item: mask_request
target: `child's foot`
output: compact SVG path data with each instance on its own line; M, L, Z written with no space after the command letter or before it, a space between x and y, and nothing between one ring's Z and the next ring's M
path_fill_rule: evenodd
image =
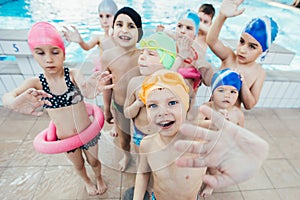
M103 194L106 192L107 188L107 187L102 178L99 178L97 181L98 194L102 195Z
M111 136L114 137L118 137L118 133L113 130L111 130L110 133Z
M123 172L125 171L128 166L130 159L130 157L125 155L124 155L122 159L120 160L119 165L119 170Z
M87 192L90 196L96 196L98 193L98 191L95 185L91 182L90 183L86 183L85 185Z
M109 134L113 137L118 137L118 133L116 132L114 128L112 128L109 133L111 133Z

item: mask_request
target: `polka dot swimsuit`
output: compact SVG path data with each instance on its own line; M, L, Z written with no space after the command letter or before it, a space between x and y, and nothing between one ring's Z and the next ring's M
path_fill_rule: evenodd
M41 83L44 91L52 95L52 99L47 97L43 99L50 101L52 105L53 106L51 106L44 104L44 108L57 108L64 107L79 103L80 102L83 100L83 96L81 93L80 89L75 85L74 85L70 79L69 70L68 68L64 68L64 73L66 85L67 85L68 89L64 94L60 95L56 95L52 93L51 92L46 79L44 76L44 74L40 74L39 77Z

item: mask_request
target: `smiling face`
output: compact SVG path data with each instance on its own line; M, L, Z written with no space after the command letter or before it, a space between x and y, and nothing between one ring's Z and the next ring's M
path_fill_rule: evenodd
M181 99L169 90L170 89L163 88L157 88L150 93L147 99L146 106L148 116L148 120L153 124L159 128L159 132L162 136L167 137L171 137L175 135L178 131L185 118L186 114L186 110L185 110L183 105Z
M114 31L113 36L115 40L119 45L120 46L124 48L128 48L135 47L136 44L138 40L138 31L137 27L131 18L127 15L123 14L119 14L116 19L114 25Z
M160 62L160 58L158 52L154 50L151 50L147 48L143 48L139 57L138 62L141 75L147 76L152 74L156 71L164 68L162 64Z
M214 103L218 109L227 109L233 106L236 102L239 94L237 89L235 87L227 85L223 85L218 87L214 90L212 97Z
M100 11L99 16L101 27L105 30L109 30L110 27L111 29L113 22L113 17L115 17L111 14L106 12L101 12Z
M182 19L178 21L176 29L176 38L179 38L183 36L186 36L192 39L196 38L195 37L195 26L193 22L191 21L193 20L186 19Z
M254 62L262 53L262 48L258 41L255 39L249 34L244 32L241 36L240 39L237 49L237 56L238 62L242 64L246 64L252 62Z

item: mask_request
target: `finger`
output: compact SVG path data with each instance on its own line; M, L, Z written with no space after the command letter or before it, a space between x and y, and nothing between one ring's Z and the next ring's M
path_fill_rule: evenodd
M77 28L73 25L71 25L72 28L76 31L77 31Z
M191 157L193 158L189 157L184 156L180 157L177 161L176 159L176 164L180 167L189 167L193 168L206 167L213 167L215 166L210 166L210 165L207 161L206 163L206 159L201 157Z
M212 120L213 125L214 125L219 129L220 129L225 126L223 125L228 122L227 121L222 114L221 114L209 107L205 105L203 106L201 106L199 110L200 110L201 113L204 113L202 114Z
M198 155L199 158L200 154L202 157L206 157L212 150L214 146L215 142L214 141L210 142L201 141L183 140L177 140L174 145L176 150L185 153L190 153Z
M209 141L213 139L215 134L214 132L204 128L197 126L189 124L183 124L180 128L180 130L182 134L187 136L191 138L197 139L201 139L205 141Z
M236 12L235 12L234 16L237 16L242 14L245 10L245 8L244 8L240 10L239 10Z
M104 86L104 90L108 90L113 88L115 85L116 84L112 84Z
M31 114L35 116L40 116L44 113L40 111L39 112L33 111Z
M236 182L228 176L226 174L222 173L218 173L214 175L211 175L207 174L203 176L203 182L213 188L219 188L229 186L235 184L236 184Z

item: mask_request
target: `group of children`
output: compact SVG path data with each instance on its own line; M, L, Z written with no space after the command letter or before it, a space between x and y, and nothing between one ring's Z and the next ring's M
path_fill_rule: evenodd
M119 170L125 171L131 161L130 144L133 140L135 151L139 153L138 166L133 199L143 199L151 176L153 178L152 199L196 199L202 184L202 177L206 173L218 173L212 168L203 168L195 169L178 167L175 162L183 153L175 150L174 142L185 138L179 130L182 123L186 122L211 129L219 129L210 123L211 119L198 111L194 104L197 92L202 83L212 88L211 99L205 104L222 114L228 120L240 126L244 126L244 116L241 105L246 109L252 109L258 101L265 76L264 70L255 60L260 56L266 54L278 31L277 23L270 17L255 18L249 22L241 35L236 52L225 46L219 38L219 34L224 23L227 18L242 14L244 10L238 10L243 0L223 0L218 16L212 23L215 11L211 4L202 4L198 13L188 10L178 20L175 33L169 33L161 28L144 40L141 16L133 8L125 7L118 10L116 4L111 0L103 0L99 5L99 15L101 26L105 32L104 38L93 38L88 42L83 41L75 26L73 31L65 27L64 35L68 41L79 43L83 49L88 50L99 44L101 58L100 67L86 80L79 70L64 68L65 52L64 42L58 32L50 23L38 22L29 31L28 43L35 59L45 72L39 76L27 80L17 88L3 96L3 105L20 113L38 115L43 114L35 110L41 106L45 108L56 127L57 138L62 140L80 132L89 126L91 122L85 109L84 98L95 98L101 91L103 95L103 112L107 123L114 124L114 128L124 155L119 164ZM98 144L99 135L83 146L65 153L74 166L76 171L83 180L89 195L102 194L108 189L101 176L101 163L98 158ZM214 70L211 65L205 61L205 53L208 47L223 61L219 71ZM87 175L84 163L83 153L94 171L96 179L96 187ZM209 185L202 191L201 196L209 195L211 190Z

